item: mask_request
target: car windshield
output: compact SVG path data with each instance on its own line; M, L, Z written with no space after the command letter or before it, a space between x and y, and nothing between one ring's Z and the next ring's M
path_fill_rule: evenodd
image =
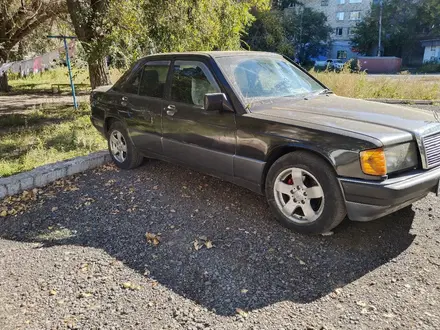
M251 56L221 57L216 59L223 73L227 78L237 94L241 97L247 107L256 102L263 101L268 99L284 97L300 97L306 94L317 93L326 89L294 65L280 56L268 55L253 55Z

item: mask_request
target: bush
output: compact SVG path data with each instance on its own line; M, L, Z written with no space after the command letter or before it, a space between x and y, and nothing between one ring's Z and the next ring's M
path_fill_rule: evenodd
M435 61L429 61L431 62L426 62L420 67L418 71L421 73L440 73L440 63Z

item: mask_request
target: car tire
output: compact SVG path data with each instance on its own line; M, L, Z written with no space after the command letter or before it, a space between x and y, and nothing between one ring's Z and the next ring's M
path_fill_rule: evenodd
M286 227L301 233L310 234L326 233L341 223L346 215L345 201L334 171L332 167L318 156L304 151L299 151L287 154L279 158L270 168L266 177L265 188L266 197L271 209L280 223Z
M122 123L118 121L112 123L108 131L107 137L108 147L111 156L113 161L119 168L124 169L132 169L140 166L143 160L143 156L139 153L131 141L131 140L126 129Z

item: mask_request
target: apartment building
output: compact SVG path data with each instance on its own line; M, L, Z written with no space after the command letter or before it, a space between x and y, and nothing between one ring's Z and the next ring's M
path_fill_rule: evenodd
M322 11L327 17L328 24L333 28L332 39L332 45L327 56L330 58L339 58L344 60L352 58L358 55L350 44L350 39L353 33L353 29L360 20L368 13L371 8L371 4L376 0L302 0L304 5L318 11Z

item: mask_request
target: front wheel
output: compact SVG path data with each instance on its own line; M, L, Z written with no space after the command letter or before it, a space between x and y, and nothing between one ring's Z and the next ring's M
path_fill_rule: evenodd
M108 134L108 147L111 156L114 162L119 168L126 169L131 169L137 167L142 163L143 159L142 155L137 151L135 147L132 143L129 137L126 129L122 123L118 121L113 123L110 127Z
M287 154L278 159L270 168L267 176L265 192L269 205L280 223L289 228L302 233L326 233L341 223L346 215L346 211L344 199L333 169L319 157L310 153L301 151Z

